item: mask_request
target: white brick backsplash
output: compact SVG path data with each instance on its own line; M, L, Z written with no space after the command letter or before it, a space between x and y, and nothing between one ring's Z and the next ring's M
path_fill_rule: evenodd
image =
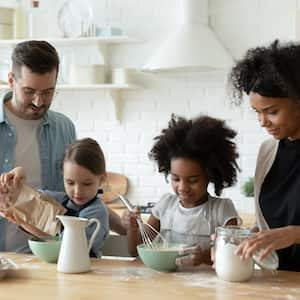
M109 153L117 154L124 153L125 149L125 145L124 144L116 143L107 143L106 146L106 151Z
M181 99L174 96L172 99L165 98L160 101L157 102L157 113L164 115L168 118L171 114L172 113L178 114L185 115L186 111L188 108L186 105L186 101L182 101Z
M142 144L149 145L149 150L150 152L150 147L152 147L152 145L153 145L155 141L154 142L154 137L155 137L161 134L161 130L160 129L158 130L157 131L150 134L149 132L145 133L142 134L140 142L141 142Z
M164 179L162 177L158 177L158 175L154 174L151 176L140 176L140 179L139 184L141 187L146 186L154 186L156 187L162 184Z
M140 162L141 160L139 159L139 155L138 155L134 153L126 153L122 155L122 157L121 161L131 164L136 164Z
M126 132L130 132L132 130L134 131L139 128L140 129L142 134L149 131L152 132L152 130L156 128L158 125L158 120L154 118L153 119L149 121L147 120L142 120L136 121L128 120L124 125L126 129Z
M132 144L126 143L125 146L125 153L142 153L148 150L146 150L144 145L137 143L130 143Z
M133 190L130 190L129 195L128 193L128 198L131 199L132 203L136 205L144 205L148 203L149 202L157 201L157 197L153 196L155 195L155 188L153 187L141 187L143 188L138 187Z
M164 180L160 186L158 186L156 196L157 194L157 199L158 201L160 197L167 193L173 193L174 195L174 192L172 188L170 183L165 183L165 182Z
M130 175L132 176L127 176L127 174L123 174L128 178L128 185L129 191L132 187L134 189L137 185L138 187L139 182L139 178L138 176Z
M125 135L124 133L124 129L123 128L119 128L116 130L110 130L109 133L108 138L109 142L114 142L112 143L119 142L123 142Z
M95 131L93 134L89 133L89 136L95 139L99 142L101 146L107 144L108 140L108 136L106 132L105 131L99 132L101 131Z
M124 174L126 174L128 176L134 175L137 176L144 176L149 175L149 176L154 174L154 170L152 166L144 163L138 165L133 163L131 164L127 162L124 162Z
M117 164L112 163L108 165L107 164L107 169L108 171L122 174L125 174L124 171L123 167L119 164L121 163L115 163Z
M130 108L130 107L127 102L123 104L123 109L121 114L121 118L124 119L130 120L134 122L136 122L140 120L141 119L140 115L140 111Z

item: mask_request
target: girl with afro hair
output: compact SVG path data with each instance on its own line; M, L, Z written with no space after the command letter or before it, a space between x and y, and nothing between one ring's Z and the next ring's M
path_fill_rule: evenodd
M159 172L170 178L171 184L174 192L163 195L152 210L148 223L153 227L170 243L179 243L188 246L184 252L187 255L177 259L177 265L188 265L211 264L210 251L210 235L214 232L216 227L230 224L235 226L239 218L231 200L210 195L207 190L210 183L214 186L215 195L219 196L224 188L232 186L236 181L238 166L236 160L238 156L235 143L233 142L236 132L226 126L224 121L205 116L201 116L190 120L173 115L167 128L163 129L160 135L154 138L155 142L149 154L150 159L157 163ZM123 216L123 222L127 230L129 250L132 255L136 255L136 245L142 242L136 220L138 212L134 213L126 212Z
M282 44L277 40L266 47L258 47L248 50L246 54L233 68L229 77L229 84L232 89L234 98L238 102L243 101L243 94L248 94L250 103L257 115L258 121L261 127L265 128L272 138L265 141L260 148L257 160L254 183L256 223L260 231L241 246L238 252L242 258L247 258L253 255L257 250L261 250L261 260L276 249L279 259L279 269L300 272L300 142L300 45L291 43Z

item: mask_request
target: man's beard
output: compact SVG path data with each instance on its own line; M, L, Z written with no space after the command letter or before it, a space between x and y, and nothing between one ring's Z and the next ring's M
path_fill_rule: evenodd
M18 96L16 92L15 93L15 101L16 107L21 118L23 118L31 120L36 120L40 119L45 115L48 110L50 106L51 105L46 105L44 104L39 107L36 106L32 103L28 104L24 104L24 103ZM35 112L34 109L35 108L39 109L39 110ZM30 113L27 111L30 110Z

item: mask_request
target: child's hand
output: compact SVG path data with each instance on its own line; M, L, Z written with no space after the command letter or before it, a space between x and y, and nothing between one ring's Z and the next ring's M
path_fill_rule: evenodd
M10 187L10 186L14 188L19 188L20 184L24 181L25 181L26 177L25 171L23 167L16 167L9 172L7 173L2 173L0 176L0 184L3 186Z
M200 246L191 246L193 247L188 247L184 248L180 251L180 255L184 255L182 256L177 258L176 261L176 265L179 266L194 266L199 265L202 263L204 263L204 257L205 253L201 248Z
M135 211L131 212L128 210L127 210L122 214L121 221L122 219L122 224L128 232L128 230L130 230L137 231L138 229L137 219L140 218L140 214L138 209L134 208L134 210Z
M179 266L196 266L202 264L211 264L210 251L211 250L202 250L201 246L197 245L196 246L186 247L182 249L179 253L179 254L184 256L182 256L177 258L176 261L176 265Z
M213 234L211 236L212 245L213 245L211 248L210 253L212 264L212 268L215 269L215 244L216 236L217 235Z

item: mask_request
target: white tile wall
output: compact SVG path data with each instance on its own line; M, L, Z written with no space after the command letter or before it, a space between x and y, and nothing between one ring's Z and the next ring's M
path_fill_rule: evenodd
M107 160L108 169L123 173L128 176L130 183L130 191L128 196L133 202L141 204L157 200L161 194L170 190L170 185L165 183L164 177L157 173L156 168L147 156L152 144L152 138L160 132L161 128L166 126L172 112L191 117L201 112L226 119L232 127L238 131L237 141L240 152L240 165L242 169L237 186L224 191L224 195L232 198L240 210L253 211L253 201L242 196L240 192L240 184L249 177L253 175L256 156L260 142L267 137L259 125L247 104L240 107L231 107L226 90L226 71L223 72L170 74L152 74L140 73L137 78L137 82L144 85L145 89L121 92L121 124L115 122L111 103L106 91L62 91L53 104L53 108L59 110L67 115L75 122L79 137L88 136L96 138L102 146ZM234 58L240 58L246 49L276 38L293 39L295 30L295 12L299 5L297 0L210 0L211 24L219 38ZM114 66L141 67L152 53L157 43L165 38L165 33L172 31L180 21L179 0L89 0L94 9L95 22L101 26L110 21L112 25L121 26L126 34L138 38L140 43L111 47L109 51L111 56L110 63ZM58 0L53 7L53 0L43 0L44 13L48 24L42 28L44 36L59 36L59 31L56 25L56 13L63 1ZM95 48L82 52L86 60L89 53L95 53ZM72 51L67 48L59 50L67 55ZM0 5L13 2L1 0ZM95 55L89 54L93 56L87 59L93 60Z

